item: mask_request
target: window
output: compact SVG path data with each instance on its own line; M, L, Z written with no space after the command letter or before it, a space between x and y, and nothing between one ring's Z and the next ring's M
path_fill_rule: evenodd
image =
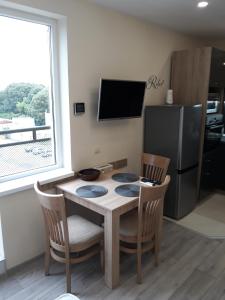
M62 163L59 158L60 150L58 142L60 133L60 122L57 112L59 109L56 86L57 71L56 58L56 43L54 35L56 25L53 20L46 18L41 18L31 15L21 14L11 10L8 12L0 15L0 35L1 39L0 56L0 171L0 183L8 180L26 176L60 167Z

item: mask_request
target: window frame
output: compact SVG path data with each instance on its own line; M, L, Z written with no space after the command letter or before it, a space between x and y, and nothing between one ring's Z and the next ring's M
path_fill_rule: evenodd
M21 11L11 8L4 7L0 6L0 16L8 17L43 25L49 26L50 32L50 47L49 51L50 59L50 77L51 85L49 93L51 93L51 98L52 124L52 132L54 148L55 158L55 164L50 166L43 167L25 171L24 172L8 175L0 179L0 183L9 182L7 181L15 180L26 177L59 169L64 167L63 154L62 156L63 146L61 142L63 140L61 110L60 96L59 63L59 55L58 32L58 24L57 19L52 18L45 16L35 14L28 12Z

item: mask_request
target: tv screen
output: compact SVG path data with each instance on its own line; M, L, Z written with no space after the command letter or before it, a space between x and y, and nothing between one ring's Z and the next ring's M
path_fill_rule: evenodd
M98 116L98 120L115 119L126 118L130 118L141 117L146 84L146 82L138 81L111 80L107 79L101 79L101 82L99 95Z

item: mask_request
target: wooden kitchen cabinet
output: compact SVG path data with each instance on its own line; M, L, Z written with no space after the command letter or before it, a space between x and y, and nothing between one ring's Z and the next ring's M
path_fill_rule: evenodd
M225 85L225 51L211 47L203 47L190 50L175 51L172 55L171 74L171 89L173 89L173 96L174 104L192 105L200 103L205 107L208 99L208 95L210 88L218 88L224 91Z
M198 183L198 191L200 191L201 173L204 172L205 164L202 168L203 154L204 137L205 129L205 124L207 101L210 94L218 95L220 103L218 112L223 113L224 111L224 100L225 78L225 51L210 47L204 47L188 50L176 51L172 54L171 75L171 88L173 91L173 96L174 104L189 105L202 104L201 136L200 141L199 160Z
M202 103L204 106L206 103L209 86L210 70L212 50L211 46L190 50L175 51L172 56L171 75L171 89L173 89L173 96L174 104L191 105Z

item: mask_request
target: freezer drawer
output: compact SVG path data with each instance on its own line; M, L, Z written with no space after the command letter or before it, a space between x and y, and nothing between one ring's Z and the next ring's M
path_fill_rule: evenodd
M164 215L175 219L179 219L185 216L192 211L195 207L197 200L197 172L198 168L197 167L190 170L180 174L175 170L170 173L171 177L171 181L168 190L166 194L164 206Z

